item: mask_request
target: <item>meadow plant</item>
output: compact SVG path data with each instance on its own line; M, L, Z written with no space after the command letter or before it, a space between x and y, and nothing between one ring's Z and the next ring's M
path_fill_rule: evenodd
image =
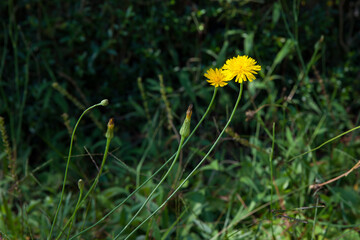
M152 175L131 193L119 204L97 222L85 229L70 237L72 227L79 209L88 198L95 188L102 173L107 157L111 140L114 135L114 120L110 119L105 136L107 140L102 162L98 173L93 183L83 198L84 184L81 178L78 182L79 192L78 199L73 212L71 216L58 234L56 239L60 239L67 228L68 230L66 239L73 239L90 230L102 222L113 213L159 173L166 166L171 162L170 166L161 179L142 203L138 210L121 230L113 239L119 239L131 225L148 203L153 200L154 195L167 178L173 169L182 149L190 139L204 120L212 108L219 87L223 87L233 80L239 84L239 91L238 96L232 111L228 120L224 127L205 155L200 161L172 192L171 191L166 199L128 234L124 238L128 239L144 224L162 209L175 195L196 172L212 152L227 129L234 116L242 97L244 81L251 82L256 79L255 74L262 69L253 58L246 56L237 56L226 61L222 68L211 68L206 71L204 75L207 79L207 82L214 87L213 95L206 111L192 132L190 126L192 111L192 104L188 108L184 122L179 132L181 137L179 142L177 151ZM68 157L64 175L63 185L59 203L53 220L48 239L52 239L53 231L56 224L58 214L62 204L65 188L70 160L72 153L72 147L76 130L82 117L89 111L98 106L104 106L108 105L108 101L104 100L99 103L92 106L85 110L78 120L72 132ZM272 150L270 156L270 173L271 183L273 180L273 157L275 138L275 126L273 123ZM311 150L290 159L291 161L297 158L317 149L341 136L359 128L360 127L356 127L334 138ZM269 215L272 235L274 236L273 223L273 214L271 210ZM272 210L273 194L273 185L271 185L271 194L270 207Z
M216 140L214 142L207 153L197 165L190 173L169 196L163 203L144 220L136 226L134 230L127 235L125 239L127 239L131 236L147 221L166 205L169 200L177 193L188 180L189 178L193 176L198 169L207 158L215 147L225 132L231 121L235 113L242 96L243 86L243 82L249 80L250 82L256 78L253 74L261 70L261 66L257 65L255 60L249 57L245 56L238 56L238 57L227 60L226 64L222 68L221 70L217 69L210 69L203 75L208 79L207 81L216 88L226 86L228 81L232 80L234 77L236 82L240 83L240 88L238 97L234 107L230 116L226 124ZM113 239L118 239L128 225Z
M98 107L99 106L107 106L109 103L107 99L104 99L99 103L92 106L88 108L82 113L77 122L73 130L72 136L71 136L69 152L67 160L62 188L62 190L58 206L53 220L48 238L49 239L51 239L53 230L56 223L58 214L61 207L65 190L65 188L67 177L70 161L71 156L72 154L72 150L74 139L75 133L78 126L83 116L88 112L94 108Z
M156 171L138 187L132 192L120 203L105 215L98 221L92 225L80 232L71 237L70 240L90 230L102 222L108 217L111 215L119 208L129 199L135 194L151 180L172 160L175 158L176 154L175 152L162 166L161 165L157 171ZM184 142L181 147L182 148L186 145L201 124L209 113L213 105L217 92L218 88L214 88L213 95L211 100L205 112L198 123L195 127L191 132ZM189 129L190 131L190 126Z
M70 238L70 240L86 232L99 224L114 212L149 181L163 168L172 160L172 162L169 168L162 178L149 195L135 214L121 231L117 235L115 239L119 238L123 232L127 229L151 199L154 194L167 177L173 168L181 150L192 136L208 114L213 104L218 88L226 86L235 76L236 81L240 83L240 89L237 101L232 111L232 113L227 123L221 133L211 147L207 154L185 179L160 207L154 211L151 215L134 229L127 237L129 237L150 218L158 212L195 172L201 165L215 147L226 130L232 119L242 96L243 82L249 80L250 82L255 79L254 74L262 68L258 65L257 66L255 60L246 56L237 56L239 57L228 60L222 69L208 69L204 75L210 85L214 86L214 90L212 98L206 111L199 122L190 134L190 124L192 112L192 105L190 105L186 113L186 117L180 130L180 134L181 138L179 144L177 152L170 158L151 176L142 184L130 194L119 204L101 219L96 223ZM82 201L78 203L73 214L59 235L57 239L61 236L62 233L74 219L78 206L81 205ZM163 79L161 75L159 79ZM87 197L87 194L84 199Z
M111 118L108 124L108 129L106 135L107 141L102 163L99 171L92 185L84 197L83 196L84 185L82 180L79 180L79 197L72 215L67 222L62 228L56 239L60 239L64 231L68 228L67 239L73 239L90 230L102 222L113 213L152 179L166 166L171 162L170 166L161 179L142 203L133 216L114 238L119 239L131 225L149 202L153 200L154 195L169 175L174 167L182 149L190 139L208 114L212 106L219 87L224 87L232 80L240 84L238 97L228 120L221 132L213 143L208 151L198 164L192 170L170 194L164 201L132 230L124 239L128 239L144 224L162 209L168 202L184 185L196 172L211 153L225 132L229 132L227 129L233 118L242 96L244 81L252 81L256 79L255 74L261 70L261 66L253 59L247 56L237 56L226 61L222 68L211 68L206 71L204 75L210 85L214 86L214 90L212 98L206 111L194 129L190 134L190 126L192 111L192 104L188 108L184 122L179 132L181 136L176 153L171 157L153 174L124 199L124 200L98 221L89 227L70 237L72 226L77 212L84 202L89 196L96 186L101 175L109 149L110 142L113 137L113 132L114 124ZM109 103L105 100L100 103L93 106L84 111L74 128L71 140L68 161L66 167L62 192L58 208L55 215L49 237L51 238L53 229L56 222L58 212L61 206L65 185L74 135L79 122L84 114L91 109L100 105L106 106ZM270 158L270 172L271 192L269 219L271 226L271 233L274 237L272 202L273 204L273 158L275 138L275 124L273 124L272 147ZM297 156L293 157L290 161L317 149L341 136L359 128L360 127L356 127L334 138L311 150ZM161 87L163 85L162 76L160 76ZM165 93L163 89L162 94L163 100ZM169 109L167 109L168 114L169 116Z
M179 132L181 136L176 153L171 157L152 175L139 186L120 203L98 221L89 227L70 237L72 226L78 210L96 186L101 175L109 149L109 145L114 133L113 132L114 124L112 118L108 124L108 130L106 134L107 141L102 163L99 171L92 185L84 197L82 197L84 188L82 180L79 180L79 197L72 215L57 236L56 239L60 238L64 231L68 228L67 239L73 239L90 230L102 222L112 214L160 172L166 166L171 162L171 164L161 179L142 203L133 216L114 238L119 239L131 225L148 203L153 200L154 195L167 178L173 169L182 149L190 139L208 114L212 106L219 87L224 87L232 80L239 83L239 93L231 114L227 122L222 130L205 155L201 160L173 191L169 192L168 197L153 211L133 229L130 233L122 238L128 239L144 224L162 209L169 201L184 185L196 172L212 152L227 129L233 118L240 102L243 90L243 82L248 81L250 82L256 79L255 74L261 70L261 66L253 59L247 56L237 56L226 61L222 68L211 68L206 71L204 75L210 85L214 86L214 90L212 98L206 111L194 129L190 133L190 126L192 111L192 104L188 108L184 122ZM65 172L63 188L58 208L54 218L49 237L50 239L62 201L72 147L73 138L78 124L83 115L89 110L99 105L108 105L106 101L93 106L89 108L82 114L74 128L71 141L68 160ZM270 172L271 192L270 209L273 209L273 191L274 187L273 178L273 160L275 137L275 124L273 124L272 145L270 157ZM356 127L329 140L317 147L297 156L293 157L289 161L316 150L328 143L360 127ZM269 218L271 225L271 233L274 237L273 220L273 211L270 211ZM164 91L162 95L164 98ZM314 224L316 220L315 215Z
M79 180L78 184L80 192L79 197L78 203L77 203L74 211L70 219L59 234L56 239L60 238L63 232L68 226L70 223L70 227L69 227L67 239L69 239L70 231L71 233L72 221L73 223L75 217L78 210L95 188L98 182L101 175L108 155L110 143L112 139L114 136L114 122L113 118L111 118L108 123L107 127L107 131L105 135L106 139L107 139L106 144L105 150L103 155L103 159L98 173L90 188L84 197L84 198L81 199L83 187L83 182Z

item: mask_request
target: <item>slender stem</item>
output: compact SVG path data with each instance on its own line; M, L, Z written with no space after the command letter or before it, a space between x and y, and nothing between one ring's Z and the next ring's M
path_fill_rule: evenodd
M218 89L217 87L214 87L214 90L212 98L206 111L202 117L199 122L195 127L186 140L183 145L184 147L190 139L198 128L208 114L214 102L215 97L217 93Z
M270 175L271 179L270 180L271 188L270 205L270 216L271 228L272 238L275 239L273 227L273 211L272 213L273 208L272 203L273 205L273 187L274 189L273 182L273 155L274 151L275 133L275 121L273 124L272 145L272 148L270 156Z
M78 200L76 205L75 210L73 214L74 215L75 215L80 202L82 197L83 191L82 187L81 189L80 187L80 191ZM68 240L70 236L71 230L73 224L73 220L69 221L70 223L69 229L68 231L67 240Z
M356 127L351 129L336 136L335 137L328 140L316 147L308 151L298 155L294 157L287 161L289 162L297 158L307 154L318 149L327 144L333 141L342 136L347 134L360 128L360 126L358 126Z
M147 198L144 202L140 208L132 218L127 224L114 239L115 240L123 233L138 215L141 211L151 199L151 198L158 188L163 182L166 178L173 168L177 159L178 159L182 146L184 141L184 137L181 137L181 138L176 155L171 165L168 170L160 181Z
M191 172L182 182L178 187L156 210L138 225L125 239L126 240L127 239L133 234L148 220L153 216L163 207L167 204L167 203L179 190L195 172L207 158L212 151L215 147L227 128L231 121L234 115L241 98L242 94L243 87L243 83L241 83L240 86L240 90L237 101L231 114L229 119L224 128L210 149L204 157L198 164Z
M318 204L319 202L319 196L316 196L316 199L315 212L313 223L312 236L311 240L312 239L315 239L315 230L317 219Z
M76 234L72 237L69 239L71 240L80 235L88 231L105 220L108 217L112 214L119 208L129 199L135 194L155 176L175 157L176 153L166 161L157 171L146 180L137 188L131 193L120 203L108 213L95 223L82 231ZM214 90L212 98L207 109L201 119L187 138L184 143L182 147L184 147L193 135L205 118L208 114L214 102L214 101L218 88L214 88Z
M92 109L98 106L102 106L101 102L88 108L82 113L77 122L74 128L72 133L69 151L65 172L62 189L62 191L59 203L56 211L48 238L48 240L50 240L51 239L53 230L56 223L57 218L62 202L65 189L65 187L68 171L72 150L74 138L75 133L80 121L85 114Z
M111 138L107 138L106 146L105 149L101 166L99 171L92 185L84 197L81 201L76 207L74 212L70 219L59 234L56 239L59 239L61 236L63 232L67 227L73 220L75 217L77 211L81 206L93 190L95 188L102 173L104 165L106 161L108 153L111 140Z

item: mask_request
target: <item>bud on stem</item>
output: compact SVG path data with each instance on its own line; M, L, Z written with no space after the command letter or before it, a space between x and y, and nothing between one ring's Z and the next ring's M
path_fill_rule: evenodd
M190 104L186 113L186 117L180 130L180 133L181 137L185 138L189 136L190 132L190 124L191 120L192 110L193 105L191 103L191 106Z
M81 192L84 188L84 183L82 179L79 179L78 182L78 187Z
M108 123L107 127L107 131L105 135L106 138L111 139L113 138L114 126L114 122L113 118L111 118Z
M105 99L101 101L100 104L100 105L105 106L107 106L109 103L108 99Z

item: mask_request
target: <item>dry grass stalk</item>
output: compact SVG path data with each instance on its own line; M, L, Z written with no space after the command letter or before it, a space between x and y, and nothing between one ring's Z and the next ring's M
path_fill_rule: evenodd
M343 177L344 177L348 176L351 172L360 167L360 159L352 168L343 174L340 175L323 183L310 185L309 188L312 189L317 189L323 186L338 180L339 179Z

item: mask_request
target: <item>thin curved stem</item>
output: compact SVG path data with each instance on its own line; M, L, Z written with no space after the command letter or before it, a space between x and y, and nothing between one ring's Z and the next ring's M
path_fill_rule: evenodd
M184 137L181 137L181 138L176 155L171 165L168 170L160 181L147 198L144 202L140 208L127 224L114 239L115 240L126 230L138 215L141 211L151 199L153 195L161 184L163 183L166 178L173 168L177 159L178 159L182 146L184 141Z
M240 86L240 90L237 101L236 102L233 110L228 121L216 140L207 153L204 157L198 164L182 182L176 189L159 207L150 215L137 226L125 239L126 240L127 239L133 234L147 221L158 212L161 208L165 206L169 200L173 197L186 182L195 172L202 164L204 162L215 147L227 128L231 121L234 115L241 98L242 94L243 87L243 83L241 83Z
M290 162L297 158L307 154L314 151L331 142L342 136L347 134L360 128L360 126L358 126L356 127L351 129L336 136L335 137L328 140L316 147L308 151L298 155L294 157L287 161Z
M74 138L75 133L80 121L85 114L92 109L98 106L103 106L103 104L102 103L98 103L88 108L82 113L77 122L74 128L72 133L69 151L65 172L62 189L62 191L59 203L56 211L48 238L48 240L51 239L52 234L54 227L56 223L57 218L62 202L65 189L65 187L68 171L72 150Z
M75 217L77 211L93 190L96 186L102 173L103 168L107 158L108 153L111 140L111 138L107 138L106 146L105 149L101 166L99 171L92 185L84 197L81 201L76 207L73 214L70 219L59 234L56 239L56 240L60 238L63 232L67 227L73 220Z
M75 217L77 210L77 209L81 201L82 196L83 192L83 188L80 188L79 198L78 199L77 203L75 207L75 210L73 214ZM66 239L68 240L70 236L71 231L73 223L73 220L69 221L70 223L70 224L68 232L67 237Z
M269 163L270 163L270 181L271 187L270 204L270 215L271 231L273 239L275 239L274 235L273 222L273 211L272 213L273 207L273 193L274 185L273 180L274 182L273 175L273 158L274 152L275 134L275 122L273 122L273 127L272 144L272 149L271 151Z
M72 237L69 239L71 240L80 235L88 231L102 222L119 208L129 199L135 194L145 185L152 179L175 157L176 153L171 157L153 174L147 179L136 189L131 193L120 203L108 213L95 223L82 231L76 234ZM182 148L185 146L203 121L210 111L212 106L213 106L214 100L216 96L218 88L214 88L214 90L212 98L209 104L207 109L202 117L198 123L187 138L182 146Z

